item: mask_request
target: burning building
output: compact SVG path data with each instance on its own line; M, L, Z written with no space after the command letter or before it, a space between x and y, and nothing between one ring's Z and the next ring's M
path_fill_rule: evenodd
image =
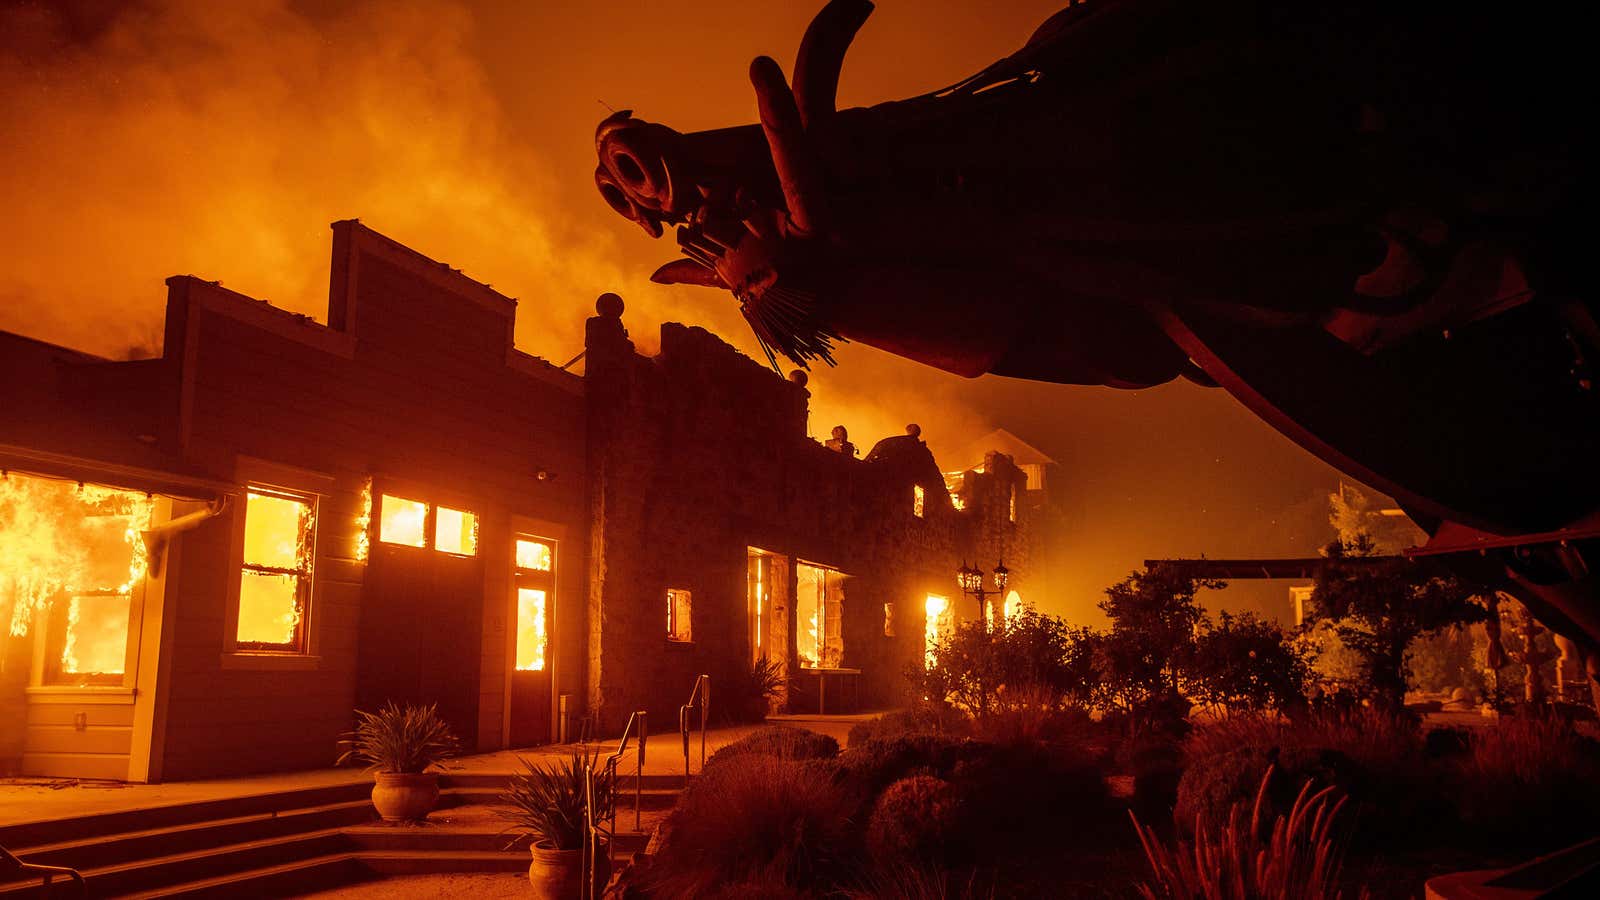
M929 636L979 612L952 578L962 558L1003 556L1024 594L1039 529L1027 472L995 453L955 491L913 429L857 459L851 444L810 440L804 379L782 379L701 329L664 325L658 356L636 353L612 296L589 322L582 377L512 347L516 302L351 220L336 223L326 325L188 275L171 278L161 357L119 363L0 333L0 624L0 771L155 781L327 766L355 708L395 700L434 703L468 747L484 750L557 740L565 715L593 712L604 728L639 708L670 716L699 673L731 685L764 656L786 676L790 708L884 705L898 700L903 668L923 658Z

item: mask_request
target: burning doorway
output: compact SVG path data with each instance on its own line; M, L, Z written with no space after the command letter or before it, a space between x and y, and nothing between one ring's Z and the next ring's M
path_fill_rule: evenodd
M0 763L30 774L143 780L133 761L148 759L149 733L136 737L140 650L145 615L147 558L143 535L150 527L159 501L141 491L12 473L0 478L0 621L5 629L0 654L0 720L23 724L0 733Z
M555 571L555 545L553 541L520 533L514 538L512 589L515 603L514 666L511 676L509 746L520 747L551 741L552 684L550 636L553 630Z

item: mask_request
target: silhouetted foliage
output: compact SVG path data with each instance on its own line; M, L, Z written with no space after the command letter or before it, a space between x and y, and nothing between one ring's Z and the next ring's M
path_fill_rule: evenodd
M1200 703L1226 708L1231 711L1272 709L1291 710L1303 705L1306 686L1311 674L1311 649L1297 642L1277 623L1248 612L1235 616L1223 611L1215 624L1206 621L1195 641L1192 662L1186 675L1185 692Z
M1328 562L1318 571L1309 614L1317 618L1331 620L1342 643L1359 656L1366 689L1375 701L1396 708L1403 704L1409 674L1408 651L1414 639L1449 626L1480 621L1487 617L1486 607L1474 599L1483 589L1460 579L1434 563L1400 558L1378 560L1374 542L1364 533L1349 539L1335 541L1326 548Z
M716 750L706 762L706 770L743 755L764 755L792 761L833 758L839 754L838 743L833 737L806 729L783 725L769 725L753 732Z

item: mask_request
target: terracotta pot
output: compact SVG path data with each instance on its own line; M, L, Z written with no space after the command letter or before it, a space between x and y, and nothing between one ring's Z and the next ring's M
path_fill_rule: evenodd
M436 805L439 795L437 775L433 773L416 774L379 772L375 774L375 786L372 792L372 802L384 821L393 822L422 820Z
M531 861L527 874L533 889L533 896L542 900L575 900L581 896L583 853L582 849L564 850L553 849L549 841L540 841L530 847ZM600 842L596 862L594 897L599 895L610 878L610 863L606 843Z

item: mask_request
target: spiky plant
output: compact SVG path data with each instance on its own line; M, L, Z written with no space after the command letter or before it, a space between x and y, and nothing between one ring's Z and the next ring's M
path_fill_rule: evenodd
M438 713L436 704L421 706L390 701L376 713L356 709L357 727L348 736L353 746L339 758L339 765L351 760L367 764L368 770L384 773L419 774L459 753L459 743Z
M599 755L573 751L567 759L547 766L537 765L524 757L518 757L524 771L512 775L508 787L500 796L503 805L499 813L508 823L507 831L530 836L535 843L547 841L557 850L580 850L585 844L585 772L591 764L595 769L593 819L597 821L610 816L614 802L615 785L601 764Z
M1246 805L1241 801L1232 806L1227 823L1215 841L1208 837L1205 822L1196 821L1194 841L1177 840L1171 848L1130 813L1155 879L1137 887L1144 900L1340 900L1339 884L1347 835L1336 834L1333 823L1345 802L1332 786L1313 793L1310 780L1303 786L1287 816L1278 816L1265 840L1261 839L1266 795L1273 768L1269 767L1259 786L1248 824L1245 820ZM1358 895L1364 900L1369 894L1364 887Z

